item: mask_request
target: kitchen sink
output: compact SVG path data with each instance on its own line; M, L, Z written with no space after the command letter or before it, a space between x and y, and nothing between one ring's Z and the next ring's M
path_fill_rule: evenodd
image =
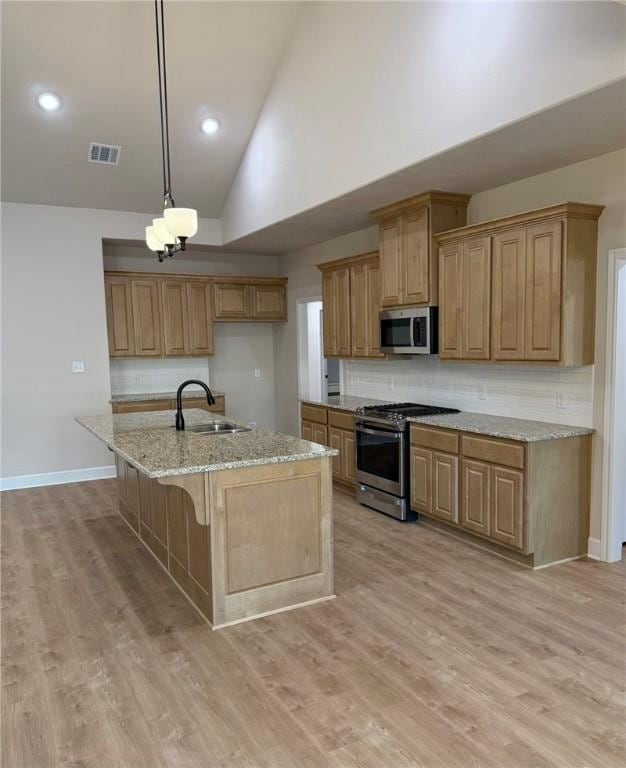
M210 423L193 425L185 427L185 431L189 432L205 434L230 434L251 431L248 427L242 426L225 421L220 421Z

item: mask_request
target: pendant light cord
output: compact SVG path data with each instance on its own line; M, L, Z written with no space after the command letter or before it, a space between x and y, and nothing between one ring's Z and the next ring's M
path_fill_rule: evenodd
M164 195L164 201L169 200L173 204L171 192L171 178L168 109L166 63L164 12L164 0L155 0L155 18L157 49L157 59L159 90L159 97L161 132L162 164ZM159 17L159 2L160 4L160 20Z

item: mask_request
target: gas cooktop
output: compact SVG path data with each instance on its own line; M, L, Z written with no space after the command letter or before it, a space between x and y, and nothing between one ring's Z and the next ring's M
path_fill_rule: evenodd
M396 425L405 423L407 417L436 415L450 413L458 413L459 409L404 402L381 405L376 405L360 407L356 409L356 413L367 418L374 418L378 421L385 420Z

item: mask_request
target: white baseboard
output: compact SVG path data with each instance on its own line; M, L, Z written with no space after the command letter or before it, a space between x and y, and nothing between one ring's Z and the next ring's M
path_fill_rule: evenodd
M601 547L601 543L600 539L589 537L588 540L588 557L592 559L599 560L603 560Z
M0 490L4 491L52 485L65 484L111 478L115 477L115 465L110 465L73 470L0 478Z

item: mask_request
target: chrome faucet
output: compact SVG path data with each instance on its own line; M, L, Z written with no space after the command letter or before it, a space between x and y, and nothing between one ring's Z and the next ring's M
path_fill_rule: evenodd
M185 425L182 408L182 393L185 387L191 384L196 384L203 388L207 396L207 401L209 406L215 404L215 399L207 384L200 380L192 380L185 380L179 387L177 391L176 402L177 402L176 415L176 430L180 431L185 429Z

